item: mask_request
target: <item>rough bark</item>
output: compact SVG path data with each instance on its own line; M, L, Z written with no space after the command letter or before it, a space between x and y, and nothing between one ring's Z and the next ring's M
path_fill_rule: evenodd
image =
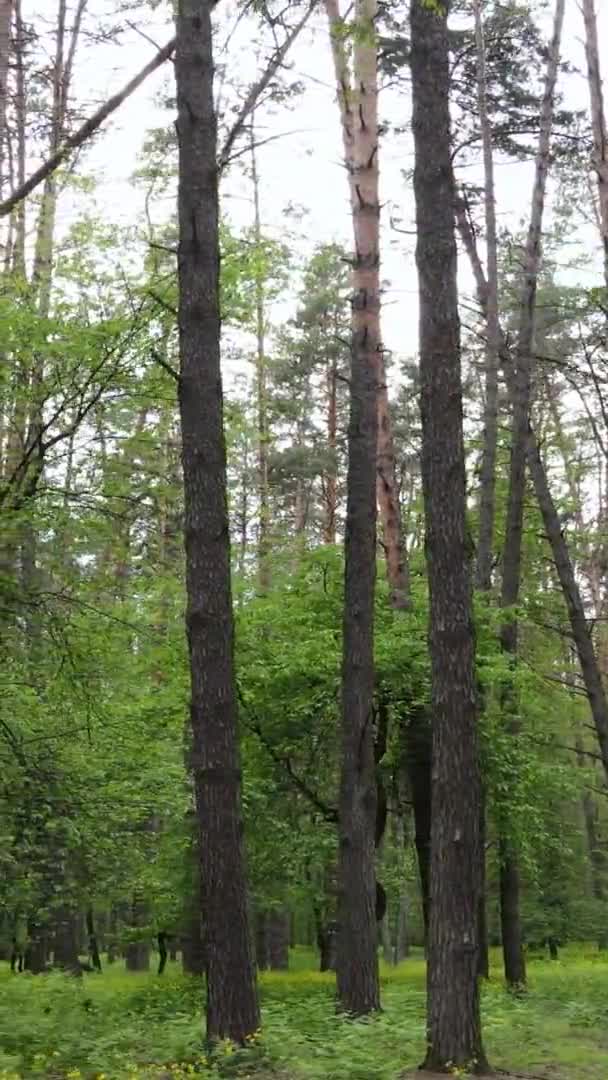
M374 357L377 385L377 493L391 602L395 608L407 607L409 603L409 569L401 519L393 437L381 333L379 293L379 242L380 208L378 189L378 149L379 135L377 111L374 104L374 116L368 108L365 123L370 126L365 133L369 151L373 156L372 167L367 170L369 182L374 186L366 195L377 209L375 224L376 278L374 289L378 296L378 304L374 311L375 322L374 333L377 344ZM344 25L340 12L339 0L324 0L329 25L337 95L340 112L345 167L348 175L356 261L360 253L357 223L362 195L357 147L360 119L356 113L361 85L355 62L352 77L344 44ZM373 74L374 85L377 85L377 50L371 33L366 45L370 63L369 81ZM361 11L356 17L357 21L369 19L366 11ZM371 71L371 57L375 62L375 72Z
M207 938L207 1038L229 1038L240 1044L259 1027L260 1017L249 929L241 806L241 777L238 747L233 625L220 348L217 127L214 108L211 6L210 0L181 0L177 16L176 73L178 113L179 177L178 194L179 248L178 252L180 372L179 399L183 449L187 608L186 618L191 679L192 765L201 842L201 886Z
M583 0L583 12L585 27L585 41L593 143L593 163L597 178L598 206L598 217L604 254L604 270L606 286L608 289L608 143L599 55L596 14L593 0Z
M379 321L377 162L377 77L376 50L372 32L377 9L376 0L358 0L355 15L364 31L357 35L354 48L354 67L357 87L356 106L352 109L353 173L358 196L353 218L357 246L353 269L353 321L345 542L345 591L343 633L342 705L342 762L339 809L339 927L337 959L337 990L340 1007L350 1015L363 1015L380 1008L375 902L376 889L375 872L376 782L373 722L374 666L374 602L376 571L377 358L380 350Z
M478 907L481 881L480 818L481 787L478 754L477 713L470 540L467 530L460 343L453 206L454 200L449 111L449 58L447 10L413 0L410 8L413 127L415 153L414 186L417 236L416 257L419 284L422 469L430 607L431 694L433 737L430 918L429 922L427 983L427 1055L422 1069L433 1072L458 1067L482 1072L486 1064L482 1043L477 968Z

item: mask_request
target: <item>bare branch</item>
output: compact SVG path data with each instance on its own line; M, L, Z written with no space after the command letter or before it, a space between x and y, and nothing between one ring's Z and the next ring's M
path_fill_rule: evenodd
M19 187L5 200L0 205L0 218L10 213L12 209L26 198L35 188L60 167L71 151L79 148L126 99L144 82L147 77L161 66L173 53L175 46L175 39L173 38L118 92L111 97L70 136L57 151L45 162Z
M248 119L254 110L261 95L267 87L281 66L289 50L307 23L316 5L317 0L311 0L302 18L287 35L283 42L274 53L261 77L251 87L235 121L224 142L218 158L218 168L220 173L225 169L230 160L234 143L241 134Z

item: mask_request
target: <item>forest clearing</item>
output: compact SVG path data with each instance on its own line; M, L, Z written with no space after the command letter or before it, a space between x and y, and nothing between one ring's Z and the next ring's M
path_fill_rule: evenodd
M176 0L0 0L0 1080L220 1080L437 1080L438 1076L608 1080L608 130L602 73L608 66L607 0Z

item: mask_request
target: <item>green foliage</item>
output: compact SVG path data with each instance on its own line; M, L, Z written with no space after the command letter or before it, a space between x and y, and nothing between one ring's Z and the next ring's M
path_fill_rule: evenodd
M415 957L396 969L382 969L384 1013L372 1020L356 1022L342 1020L333 1010L333 977L304 969L287 975L275 973L262 976L263 1036L245 1051L223 1045L212 1056L203 1049L200 1016L201 985L169 971L165 977L127 975L116 967L108 974L76 980L61 976L12 977L0 971L0 1077L54 1077L70 1080L156 1080L169 1075L181 1080L193 1074L207 1080L231 1077L254 1080L392 1080L419 1062L424 1047L424 964ZM484 1026L489 1053L497 1067L541 1071L546 1063L565 1072L574 1067L578 1080L602 1080L608 1066L608 1057L601 1036L606 1016L605 996L606 960L591 949L567 950L564 960L530 962L530 990L524 999L505 993L497 974L483 993ZM492 953L493 969L499 965L499 955Z

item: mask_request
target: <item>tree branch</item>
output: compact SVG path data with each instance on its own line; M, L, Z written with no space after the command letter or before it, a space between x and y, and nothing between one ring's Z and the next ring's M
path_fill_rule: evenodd
M310 17L318 0L311 0L302 18L287 35L282 45L278 47L261 76L251 87L237 117L224 142L218 157L218 167L220 174L226 167L230 161L234 144L242 132L247 120L254 110L261 95L268 86L282 64L289 50L303 29Z
M72 151L80 147L102 124L145 80L148 76L161 66L173 53L175 46L175 38L173 38L118 92L111 97L68 138L54 155L45 162L18 188L5 200L0 205L0 218L7 215L41 183L59 167Z

